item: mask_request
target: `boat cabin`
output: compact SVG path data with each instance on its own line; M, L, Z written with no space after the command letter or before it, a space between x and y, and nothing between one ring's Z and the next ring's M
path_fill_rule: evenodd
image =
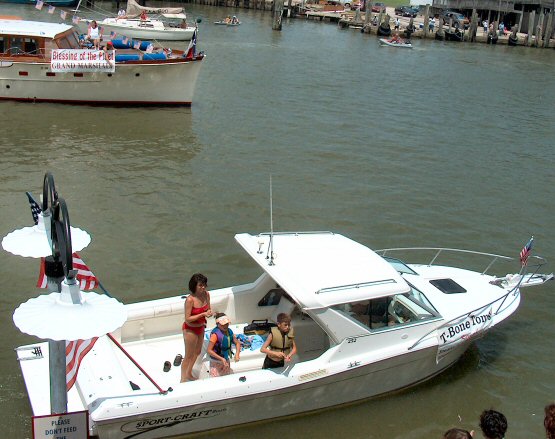
M80 49L78 34L72 26L64 24L0 19L0 56L5 57L16 57L19 59L26 57L30 57L34 59L41 58L49 59L50 55L52 49Z

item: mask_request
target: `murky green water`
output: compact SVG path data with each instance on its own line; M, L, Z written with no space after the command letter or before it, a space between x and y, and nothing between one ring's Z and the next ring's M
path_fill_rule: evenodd
M300 20L285 21L282 33L271 31L270 13L191 6L189 16L202 18L199 47L207 53L192 109L117 109L0 102L2 134L0 138L0 236L31 222L24 190L40 193L44 171L53 171L59 192L68 201L72 223L89 231L94 241L80 254L114 296L127 303L179 293L194 270L207 273L212 288L251 281L259 272L233 241L234 233L269 231L269 176L273 178L275 230L334 230L376 248L403 246L440 246L488 251L515 256L533 233L537 252L551 260L550 270L555 269L554 205L555 51L415 41L413 51L379 47L376 37L338 29L334 25ZM420 439L438 437L449 427L477 428L479 412L492 406L508 415L510 438L542 437L543 407L555 398L553 359L555 282L546 286L525 291L520 311L511 320L480 340L454 368L425 384L396 394L309 416L233 429L225 436L280 438L294 433L300 437L331 437ZM0 437L31 437L31 412L13 348L35 339L16 330L10 317L18 304L41 293L35 287L39 262L0 252L0 295L2 338L0 345ZM3 4L0 11L35 18L49 16L44 11ZM244 23L234 29L210 24L231 12Z

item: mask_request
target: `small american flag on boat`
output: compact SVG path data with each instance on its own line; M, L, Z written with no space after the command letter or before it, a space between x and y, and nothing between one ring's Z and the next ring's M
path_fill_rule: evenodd
M56 8L54 6L50 5L48 7L48 12L49 14L53 14Z
M151 44L149 44L146 49L146 51L145 49L146 53L152 53L153 51L154 46Z
M74 24L78 24L80 19L78 16L73 16L72 21Z
M532 237L531 237L527 244L524 246L520 253L520 261L522 266L526 266L531 251L533 246L533 242L534 238Z
M35 7L36 9L41 10L44 4L45 3L41 0L37 0Z
M62 20L66 20L67 16L67 12L62 10L60 13L60 16Z
M116 32L112 31L110 33L110 39L112 40L116 38L117 34Z
M128 39L127 37L124 37L122 41L124 45L127 45L129 40Z
M141 41L134 41L133 46L135 49L139 49L141 45Z

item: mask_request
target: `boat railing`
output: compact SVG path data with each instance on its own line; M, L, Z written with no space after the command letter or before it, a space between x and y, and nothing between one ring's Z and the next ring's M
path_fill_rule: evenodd
M397 253L419 253L432 252L432 257L425 259L424 265L431 266L442 256L446 254L455 254L469 256L478 256L487 258L486 266L481 270L481 274L486 275L493 265L500 261L509 262L517 261L517 258L490 253L462 249L452 248L422 247L409 247L405 248L392 248L376 250L376 253L384 257L393 257L392 254ZM522 272L524 271L528 273L533 272L530 276L534 276L547 261L541 256L531 255L528 260L528 264L523 267L520 274L526 274ZM404 261L402 262L417 263L414 261Z
M413 345L408 348L408 350L412 350L432 334L438 332L443 328L447 328L465 320L472 316L480 315L484 311L491 307L492 316L491 317L493 322L493 317L504 311L512 305L518 296L518 291L514 288L505 294L491 302L449 320L429 331L416 341ZM508 303L506 303L507 298L512 295L513 299ZM493 309L495 304L499 303L495 310Z

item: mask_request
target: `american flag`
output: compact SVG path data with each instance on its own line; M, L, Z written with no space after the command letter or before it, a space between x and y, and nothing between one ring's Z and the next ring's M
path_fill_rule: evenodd
M81 362L84 357L93 347L98 338L98 336L87 340L66 341L66 388L68 392L75 383Z
M153 51L154 46L151 44L149 44L146 49L146 53L152 53Z
M62 10L60 13L60 16L62 20L65 20L67 17L67 12Z
M33 197L30 192L26 192L30 205L33 219L35 225L38 224L38 219L39 215L42 211L42 210L39 204Z
M124 37L122 41L124 45L127 45L128 43L128 38L126 37Z
M78 16L73 16L72 20L73 24L78 24L80 19Z
M56 8L54 6L50 5L48 7L48 12L49 14L53 14Z
M39 10L41 10L44 4L45 3L41 0L37 0L35 8Z
M110 33L110 39L112 40L116 38L117 34L116 32L112 31Z
M138 50L139 48L140 50L141 42L142 41L136 41L133 43L133 47Z
M193 59L196 55L197 32L197 29L195 29L193 35L186 51L186 59Z
M94 275L90 269L83 261L78 253L76 252L72 253L73 268L77 270L76 277L82 291L89 290L96 288L99 284L98 278ZM47 288L47 277L45 273L45 262L44 258L41 258L40 271L37 283L37 288Z
M520 253L520 261L522 266L526 266L531 251L533 246L533 242L534 238L532 237L531 237L527 244L524 246Z

